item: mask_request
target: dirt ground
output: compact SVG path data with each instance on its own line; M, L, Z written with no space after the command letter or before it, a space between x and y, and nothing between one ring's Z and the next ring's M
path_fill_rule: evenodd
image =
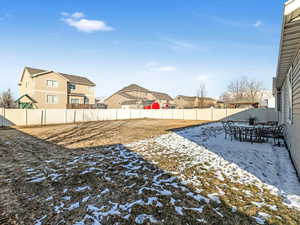
M164 120L142 119L135 120L107 121L60 125L56 125L44 127L28 128L20 128L19 130L30 135L49 142L69 148L93 147L98 146L118 144L124 144L157 136L167 133L171 129L187 127L205 123L207 121L196 121L174 120Z
M193 167L200 167L204 169L205 165L195 165L191 163L188 155L169 153L164 147L154 143L133 147L130 143L168 133L170 129L182 128L205 123L205 121L147 120L115 121L107 121L31 128L5 129L0 129L0 224L7 225L17 224L22 225L33 224L37 225L68 224L84 225L97 224L184 224L219 225L223 224L234 225L239 224L248 225L257 224L253 217L257 213L245 196L240 190L248 190L255 193L260 191L252 187L245 187L239 184L231 184L236 189L230 188L229 180L226 187L223 181L219 180L212 171L205 171L197 175ZM296 212L279 203L278 208L275 214L280 213L282 217L269 224L296 225L299 218ZM210 199L204 194L218 191L224 187L225 199ZM239 201L246 210L235 209L229 206L229 201ZM196 185L183 182L179 176L185 176L191 178ZM271 202L282 201L267 193L263 195ZM180 165L185 161L189 166L182 171ZM197 184L202 190L196 189Z

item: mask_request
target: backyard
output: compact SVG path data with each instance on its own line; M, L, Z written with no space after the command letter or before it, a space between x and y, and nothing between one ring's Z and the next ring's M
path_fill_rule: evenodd
M202 121L163 120L146 120L107 121L29 128L14 128L0 129L0 213L0 224L122 224L271 224L300 224L300 184L290 159L288 151L283 147L273 146L271 142L260 144L243 143L224 139L224 132L221 123L207 123Z

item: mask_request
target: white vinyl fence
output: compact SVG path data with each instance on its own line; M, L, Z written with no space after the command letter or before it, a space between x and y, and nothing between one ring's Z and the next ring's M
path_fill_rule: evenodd
M112 120L137 119L141 118L164 119L193 120L200 120L215 121L223 119L244 121L248 120L250 116L256 117L258 121L277 121L277 115L274 109L252 109L248 110L244 109L216 109L212 108L206 109L162 109L158 110L118 109L27 109L8 109L0 108L0 126L24 126L41 125L58 124L82 122Z

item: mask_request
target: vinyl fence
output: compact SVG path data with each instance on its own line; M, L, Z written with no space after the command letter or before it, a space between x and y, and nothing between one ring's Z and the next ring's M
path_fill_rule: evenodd
M118 109L27 109L8 109L0 108L0 126L24 126L43 125L58 124L82 122L96 121L113 120L136 119L142 118L163 119L194 120L200 120L215 121L223 119L232 120L238 120L243 121L248 120L250 116L255 117L260 121L272 121L277 120L277 115L274 109L253 109L249 110L241 109L216 109L212 108L206 109L162 109L158 110Z

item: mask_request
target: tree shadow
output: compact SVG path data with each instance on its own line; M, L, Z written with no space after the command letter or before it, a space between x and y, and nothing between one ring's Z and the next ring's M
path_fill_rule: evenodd
M134 224L213 224L217 225L224 224L257 224L253 218L234 209L221 200L212 200L183 182L178 176L160 168L140 155L121 144L86 148L68 149L53 142L42 140L11 128L6 130L6 134L0 136L0 200L1 204L0 211L0 221L4 224Z

